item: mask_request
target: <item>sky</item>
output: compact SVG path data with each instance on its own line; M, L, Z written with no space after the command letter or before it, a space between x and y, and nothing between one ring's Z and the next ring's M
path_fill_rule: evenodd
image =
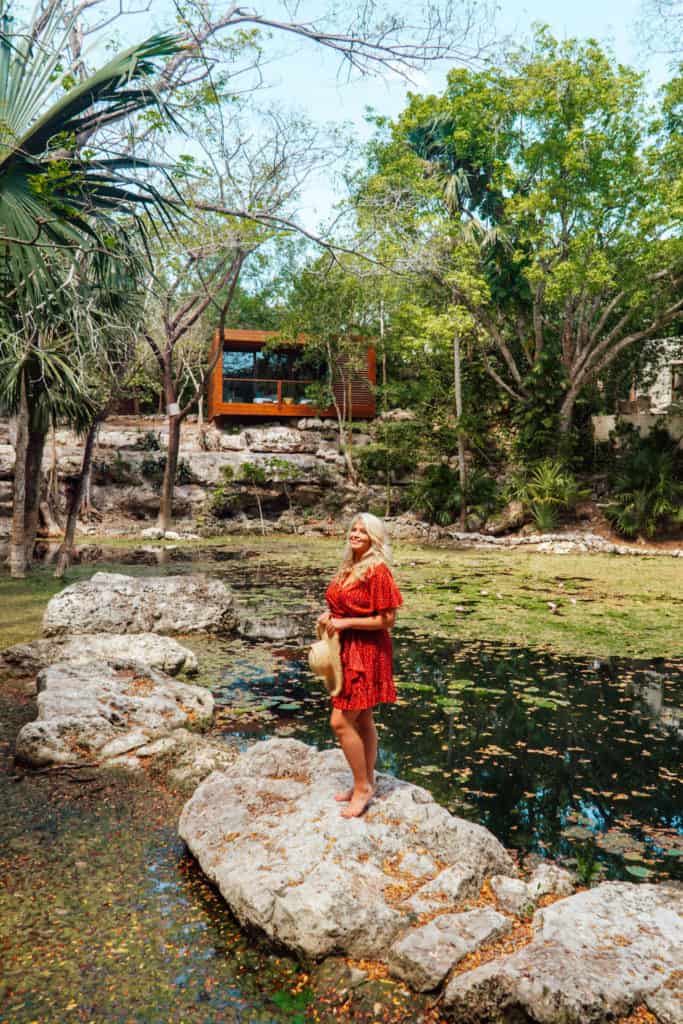
M268 76L272 101L305 113L318 122L347 122L356 141L365 141L373 131L364 119L368 106L385 115L396 116L404 106L407 91L430 93L442 91L450 64L432 66L425 74L419 71L413 85L398 80L364 79L349 82L338 74L339 64L332 55L311 44L293 42L281 59L270 65ZM534 22L547 23L557 38L593 37L610 45L619 61L647 70L653 90L667 78L667 60L663 57L645 57L638 36L637 22L641 13L641 0L573 0L569 3L555 3L551 0L499 0L499 11L495 24L497 38L508 37L519 43L529 38ZM329 170L309 182L299 208L300 217L306 227L314 230L320 221L328 218L338 192L338 184ZM267 0L258 9L282 16L283 4L277 0ZM306 15L318 5L314 2L305 4Z
M394 78L366 77L348 81L333 53L288 34L275 32L266 47L269 60L265 68L266 89L259 93L258 103L305 115L321 125L345 125L348 136L357 147L370 138L374 129L366 121L368 108L394 118L405 106L407 92L441 93L452 62L432 63L425 72L417 71L412 83ZM668 57L646 55L637 31L644 0L570 0L561 4L553 0L479 0L499 4L493 27L498 42L506 38L520 44L530 39L534 23L546 23L557 38L592 37L610 46L619 61L646 71L652 92L668 78ZM315 232L333 217L334 204L341 196L341 172L348 156L326 166L322 172L308 179L294 218L307 230ZM341 11L339 23L343 24L344 10L361 4L363 0L252 0L253 9L265 16L280 20L312 20L336 3ZM140 0L139 13L131 18L136 34L168 27L173 11L173 0L150 0L150 9ZM383 0L385 6L411 11L420 7L423 0ZM219 11L230 0L207 0L212 8ZM177 140L181 150L188 151L187 141Z

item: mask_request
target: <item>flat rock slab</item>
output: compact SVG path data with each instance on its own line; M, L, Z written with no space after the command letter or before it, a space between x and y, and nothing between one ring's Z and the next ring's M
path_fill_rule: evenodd
M679 980L683 963L683 887L675 884L642 885L610 881L537 911L533 919L535 934L531 943L514 954L495 960L452 979L445 991L444 1003L452 1020L466 1024L529 1018L539 1024L600 1024L626 1015L636 1006L645 1002L662 1024L683 1024L683 991Z
M122 634L154 633L161 634L180 634L194 632L231 632L236 624L233 597L221 582L199 574L153 577L134 577L121 574L97 572L87 581L75 583L67 587L49 601L43 618L43 633L49 637L100 632Z
M44 638L28 643L14 645L0 652L0 673L16 677L33 676L51 664L57 662L83 663L124 656L174 676L179 672L195 673L198 667L195 654L172 638L149 633L140 633L132 635L112 634L85 634L64 639Z
M510 919L489 906L457 914L443 914L424 926L411 929L390 948L388 958L389 972L405 981L418 991L428 991L436 988L454 966L485 943L496 939L511 930L512 924Z
M119 663L101 661L84 664L58 663L43 670L38 676L38 718L20 729L16 744L16 758L34 767L69 763L73 764L90 763L115 764L141 748L181 727L202 728L210 723L213 713L213 698L207 689L182 683L146 666L123 659ZM134 767L131 763L123 761L125 767Z
M501 909L514 915L525 914L533 910L542 896L552 894L562 897L571 895L575 888L575 878L570 872L552 863L541 863L535 870L527 882L514 878L503 876L493 876L490 881L491 888Z
M498 872L515 873L512 861L500 843L484 828L450 815L426 790L386 776L379 776L377 795L364 816L351 820L342 818L333 794L349 785L349 771L340 750L320 752L296 740L276 739L255 744L226 771L213 773L200 785L183 809L178 831L242 924L258 927L272 939L306 956L321 957L336 952L357 956L381 956L399 934L415 922L404 901L453 866L468 873L469 895L477 893L485 877Z

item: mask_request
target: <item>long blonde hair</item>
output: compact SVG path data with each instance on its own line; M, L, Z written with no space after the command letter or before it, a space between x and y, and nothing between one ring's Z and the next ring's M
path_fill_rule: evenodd
M381 519L369 513L359 513L352 518L350 529L358 522L362 524L367 533L371 543L370 547L358 561L354 561L352 548L348 542L345 548L341 564L335 578L343 583L362 579L370 569L379 564L389 565L391 561L391 548L386 528Z

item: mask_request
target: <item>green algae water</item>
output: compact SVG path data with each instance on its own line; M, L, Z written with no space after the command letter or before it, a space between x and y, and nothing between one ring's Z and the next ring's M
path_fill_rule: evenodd
M683 781L681 777L681 705L683 701L683 663L660 660L639 663L630 659L562 658L545 653L493 644L448 644L399 628L394 632L399 701L378 713L382 769L425 787L450 811L485 825L509 848L563 859L588 881L594 875L633 880L683 877ZM281 733L321 746L333 745L327 725L327 702L312 684L300 650L275 650L270 660L251 657L245 648L213 687L219 708L237 712L227 716L228 730L245 742Z
M382 768L425 787L452 812L484 824L520 855L558 856L587 881L600 877L652 880L683 877L683 793L681 779L681 719L683 660L672 656L669 633L680 636L675 594L662 606L659 566L643 560L639 594L600 592L587 571L560 559L503 563L500 556L463 563L454 574L447 555L412 554L397 571L408 602L394 634L399 702L378 713ZM11 763L12 744L19 727L34 716L34 700L18 684L0 683L0 876L1 1024L210 1024L303 1023L310 994L306 968L241 931L175 834L182 799L143 778L92 771L22 774ZM242 746L269 736L291 736L324 747L333 744L327 723L328 702L307 669L304 645L190 637L184 641L201 656L200 681L211 688L218 704L213 735ZM205 571L227 581L249 612L268 620L291 616L313 621L338 546L262 551L251 537L206 551L178 551L163 565L137 563L140 556L122 551L122 562L75 567L70 582L100 569L133 573ZM19 586L0 576L0 644L36 637L44 604L62 586L40 571ZM567 601L564 617L548 617L546 598L558 599L558 589L586 602L583 634L571 623L576 607ZM518 623L495 601L517 602ZM373 1007L353 1019L373 1021ZM628 564L629 584L637 572Z

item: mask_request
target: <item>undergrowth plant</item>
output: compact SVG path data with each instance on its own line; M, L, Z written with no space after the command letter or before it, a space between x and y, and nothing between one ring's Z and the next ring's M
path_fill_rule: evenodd
M522 468L516 472L507 488L507 495L510 500L518 500L531 515L536 526L542 532L548 532L556 528L562 514L575 508L578 503L588 497L590 492L581 487L573 473L559 460L546 458L529 468Z
M642 536L651 538L666 526L683 526L683 455L664 427L657 427L644 439L635 429L622 430L613 471L610 475L612 497L605 509L605 514L615 530L627 538Z
M458 519L463 501L468 508L485 518L498 504L497 486L495 480L487 474L479 470L471 470L463 496L458 473L445 463L434 463L426 467L422 475L411 487L408 493L408 499L411 507L426 518L429 522L442 526L450 525Z

